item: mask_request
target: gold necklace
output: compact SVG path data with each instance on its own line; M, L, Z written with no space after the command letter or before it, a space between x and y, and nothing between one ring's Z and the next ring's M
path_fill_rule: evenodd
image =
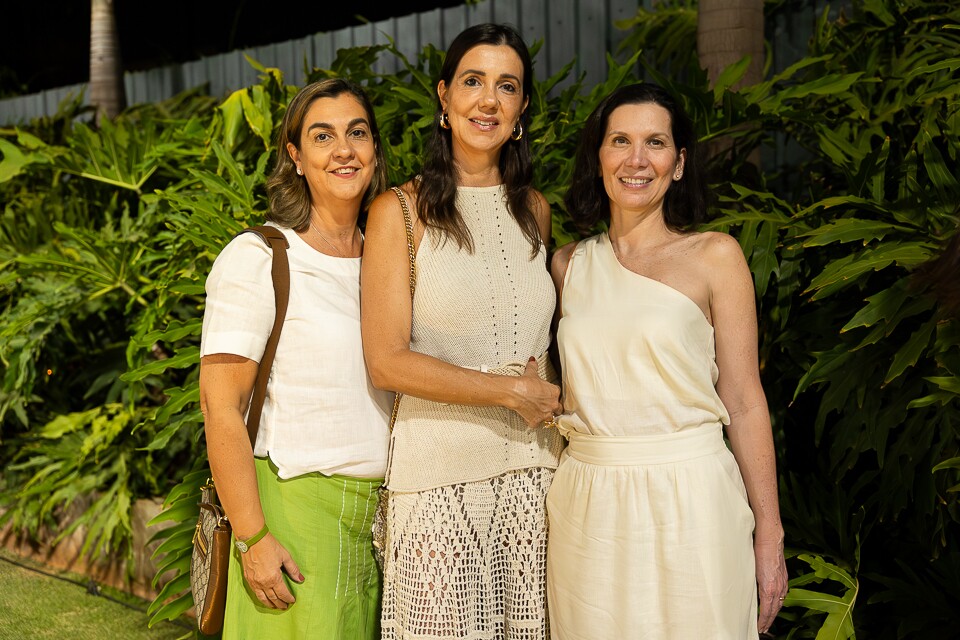
M345 257L341 251L317 229L311 219L310 224L310 228L336 253L338 257L344 258ZM354 236L356 232L355 230Z

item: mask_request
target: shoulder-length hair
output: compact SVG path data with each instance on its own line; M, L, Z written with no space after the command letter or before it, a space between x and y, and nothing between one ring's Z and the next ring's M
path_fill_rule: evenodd
M277 159L275 167L266 183L270 207L265 219L298 231L305 231L309 224L311 203L309 189L305 177L296 174L296 167L287 150L287 143L292 143L299 151L301 147L301 135L307 113L314 102L321 98L335 98L347 93L355 97L365 110L375 148L375 164L373 178L365 193L361 208L363 212L367 209L374 198L387 188L386 163L373 108L363 89L351 82L337 78L315 82L301 89L289 103L277 135Z
M571 185L566 194L564 201L569 214L580 231L587 234L600 220L609 223L610 203L600 173L599 150L605 136L610 116L614 110L623 105L652 103L662 107L670 113L671 133L677 150L685 149L686 155L681 179L672 183L664 197L663 210L664 220L668 227L676 231L691 230L708 218L708 193L704 165L693 124L681 105L662 87L653 83L639 83L618 88L601 101L588 118L581 133Z
M415 181L418 215L425 225L439 230L447 237L452 237L461 249L473 250L472 237L456 206L456 196L459 179L453 157L451 131L439 126L443 108L437 96L437 107L431 132L425 147L425 156L419 180ZM533 209L532 181L533 171L529 143L530 102L518 120L525 133L519 140L508 139L500 152L499 169L505 187L508 209L531 245L533 255L538 251L541 239ZM458 35L450 45L438 78L451 87L458 66L466 53L478 45L510 46L519 57L523 67L522 98L532 99L533 70L529 52L521 36L511 26L486 23L469 27Z

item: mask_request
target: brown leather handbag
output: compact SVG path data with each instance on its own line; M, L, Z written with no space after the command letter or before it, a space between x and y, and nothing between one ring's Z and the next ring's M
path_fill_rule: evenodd
M227 588L227 574L231 549L232 528L226 515L218 502L213 480L201 488L200 512L194 534L190 574L198 627L201 634L212 635L219 633L223 627ZM287 254L288 242L280 229L268 226L256 226L241 231L255 233L271 246L273 255L271 271L274 289L276 312L274 324L261 359L247 417L247 428L252 447L255 444L270 371L275 355L289 300L290 280Z

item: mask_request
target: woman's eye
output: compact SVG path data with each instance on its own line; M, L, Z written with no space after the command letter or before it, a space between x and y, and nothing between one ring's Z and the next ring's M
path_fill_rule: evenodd
M662 140L657 139L653 139L648 143L652 146L657 147L662 147L664 144Z
M319 133L314 136L314 141L317 142L324 142L330 139L329 135L325 133Z
M470 77L465 80L464 84L467 86L472 87L479 86L480 83L478 79L474 77Z
M618 145L627 144L627 141L628 142L626 138L621 136L616 137L612 139L612 144Z
M513 85L508 83L501 86L501 89L506 92L512 94L517 92L517 88Z
M357 129L350 132L351 137L363 139L367 136L367 132L363 129Z

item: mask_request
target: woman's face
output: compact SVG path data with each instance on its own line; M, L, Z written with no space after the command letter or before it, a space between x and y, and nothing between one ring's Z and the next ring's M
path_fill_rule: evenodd
M469 50L460 61L449 86L442 79L438 85L438 93L442 108L448 116L452 139L454 156L458 157L465 153L488 152L497 153L507 141L530 99L523 95L523 64L516 52L508 45L478 45Z
M291 143L287 143L287 150L295 164L301 169L309 187L312 204L319 205L325 202L348 201L357 200L358 207L373 177L375 166L375 148L367 113L361 103L351 94L345 93L333 98L325 97L316 99L309 107L302 126L298 149Z
M664 108L654 103L620 105L610 114L606 130L599 149L600 172L613 214L618 211L631 212L661 211L664 198L673 181L682 175L685 150L677 150L671 133L672 125L670 113Z

